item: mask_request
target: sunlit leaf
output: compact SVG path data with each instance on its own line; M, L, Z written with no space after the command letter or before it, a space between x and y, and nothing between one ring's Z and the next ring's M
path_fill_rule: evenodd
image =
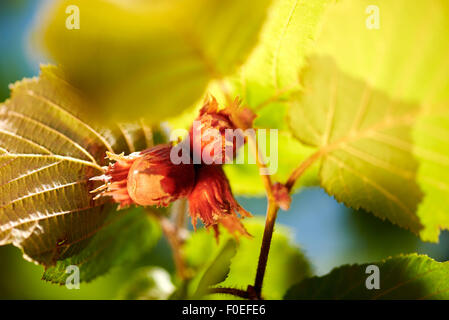
M449 71L449 63L447 58L449 50L449 42L442 39L447 39L449 32L449 3L444 0L415 0L412 6L409 1L405 0L390 1L386 0L365 0L357 1L343 0L329 7L322 19L323 23L317 36L315 52L320 55L330 55L334 58L339 69L350 76L365 80L374 87L381 90L390 96L406 100L429 102L436 102L447 101L449 97L449 83L447 75ZM379 29L366 27L373 23L375 18L379 18ZM372 8L378 8L378 17Z
M90 111L117 119L134 119L141 116L147 116L149 121L156 122L166 117L176 115L185 108L189 107L201 97L210 79L221 78L233 72L242 64L257 40L270 0L256 1L221 0L138 1L68 0L55 2L45 10L35 35L49 56L64 67L73 83L84 90L99 103ZM70 5L78 6L80 14L80 29L66 29L66 21L69 16L65 9Z
M315 35L324 10L331 1L327 0L308 0L304 1L292 0L277 0L270 9L267 21L261 33L260 41L236 78L232 82L236 93L252 108L257 111L259 118L255 120L258 127L285 128L286 103L290 98L291 93L297 91L301 86L298 77L299 72L304 64L304 59L307 53L313 48Z
M289 299L367 299L377 300L384 299L388 300L407 299L419 300L424 299L449 299L449 262L442 263L437 262L426 256L413 254L388 259L384 261L360 265L343 266L322 277L315 277L306 279L289 289L284 298ZM376 276L375 271L366 268L371 265L377 266L379 270L379 289L368 289L365 283L374 284L374 280L367 278Z
M431 2L418 1L411 7L407 1L360 1L355 4L349 1L343 1L329 7L323 19L324 23L317 38L316 51L301 76L304 87L289 111L290 125L296 137L303 143L317 148L321 183L327 192L351 207L364 209L420 234L423 240L437 241L440 228L449 228L448 178L449 155L448 146L449 86L447 57L449 53L448 43L438 39L449 32L447 17L449 10L446 2L436 0ZM380 29L366 28L369 14L364 11L369 5L378 7L380 15Z
M292 106L290 114L290 124L296 136L304 143L318 148L321 162L320 173L321 184L329 194L333 195L339 200L356 209L363 208L372 212L382 218L388 218L393 222L417 232L421 229L421 224L416 214L417 208L422 198L422 193L416 181L418 164L413 155L411 148L403 150L389 143L393 140L400 140L412 145L412 132L411 127L420 110L418 105L394 100L363 82L349 77L341 73L329 58L313 58L303 74L305 91Z
M23 250L25 258L48 266L71 257L87 257L89 252L79 253L85 248L92 250L88 243L94 239L99 249L101 246L107 255L111 253L110 248L119 248L125 240L115 236L111 238L104 232L97 236L97 232L105 226L105 221L110 221L115 216L114 207L103 200L94 201L90 191L96 186L89 178L103 173L101 166L105 164L105 151L109 150L118 153L140 149L149 138L147 127L143 126L139 129L131 124L123 124L111 130L97 128L86 114L78 113L82 105L88 105L77 89L70 85L62 73L54 67L43 67L40 78L24 80L13 85L11 99L0 105L0 245L11 243ZM86 278L90 278L106 270L109 260L105 259L104 264L98 264L98 270L86 271ZM135 247L142 238L137 235L129 240ZM131 216L116 225L130 223ZM137 214L133 216L142 221ZM128 250L133 245L127 244ZM104 230L111 230L112 226Z

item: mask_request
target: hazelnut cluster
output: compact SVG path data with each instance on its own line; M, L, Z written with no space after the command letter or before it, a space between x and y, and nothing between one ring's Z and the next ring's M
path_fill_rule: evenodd
M104 184L92 192L99 192L95 198L110 196L114 202L119 204L119 209L132 205L147 206L167 206L172 202L181 198L188 198L189 212L194 228L198 218L207 228L212 227L218 237L218 224L222 225L233 235L249 235L242 224L240 218L251 217L250 213L243 209L234 198L227 178L221 164L229 162L229 147L233 158L241 144L237 142L245 139L229 139L225 132L229 129L235 130L242 126L249 127L254 117L249 109L240 107L235 103L219 111L217 100L212 97L205 102L196 121L201 125L190 129L188 138L190 145L190 159L196 157L202 159L198 165L193 162L174 164L170 157L173 144L161 144L148 149L125 156L108 153L107 156L111 162L105 169L105 174L91 179L102 181ZM210 128L219 134L221 139L210 139Z

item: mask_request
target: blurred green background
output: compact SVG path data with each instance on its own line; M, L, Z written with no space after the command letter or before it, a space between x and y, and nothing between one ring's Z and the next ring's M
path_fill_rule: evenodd
M364 212L355 212L338 203L319 188L308 188L295 195L289 213L280 211L278 222L289 227L294 233L296 243L300 245L313 267L315 274L321 275L342 264L367 262L379 260L395 254L413 252L424 253L439 261L449 260L449 232L442 232L439 244L422 243L418 238L409 232L398 228L387 222L382 221ZM149 252L136 263L113 271L89 284L82 283L80 290L69 290L64 287L47 283L41 280L43 268L26 261L21 256L20 250L12 246L0 247L0 299L113 299L120 298L127 279L139 269L145 266L161 266L172 272L173 265L168 244L162 239L153 252ZM36 18L36 12L42 1L28 0L2 0L0 6L0 101L6 100L9 95L8 84L24 77L37 76L40 62L47 63L33 52L29 43L29 30ZM242 205L249 211L261 215L265 213L266 199L252 198L238 198Z

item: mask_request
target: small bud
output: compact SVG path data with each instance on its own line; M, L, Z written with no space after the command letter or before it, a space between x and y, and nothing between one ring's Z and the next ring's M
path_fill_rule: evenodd
M93 180L101 180L105 182L105 186L98 188L104 190L97 196L112 196L113 200L120 204L119 208L127 207L131 204L146 206L154 205L159 206L168 206L169 203L181 197L187 196L190 192L193 186L195 179L195 173L193 164L182 164L176 165L172 163L170 157L171 145L159 145L138 153L134 153L128 156L108 154L109 159L116 161L107 167L105 175L93 178Z
M290 208L291 198L289 194L289 192L286 186L280 183L275 183L272 188L275 200L280 208L286 211Z
M189 202L189 211L192 219L192 223L196 228L196 221L199 217L206 227L213 227L218 239L218 223L222 224L230 233L236 236L238 234L250 236L241 222L238 215L242 218L247 217L251 217L251 214L242 208L233 197L229 182L226 177L221 166L211 165L203 165L197 168L197 181L195 186L188 198Z
M196 153L193 158L201 159L201 163L212 164L222 164L231 162L236 155L237 150L245 143L245 139L240 129L246 129L252 126L254 115L250 109L240 107L237 100L229 106L219 111L217 100L213 96L204 103L199 116L190 130L190 141L192 153ZM233 134L229 135L230 131Z

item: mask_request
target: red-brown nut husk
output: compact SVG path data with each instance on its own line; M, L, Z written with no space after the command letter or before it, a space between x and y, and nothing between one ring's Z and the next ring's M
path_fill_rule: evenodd
M195 228L198 217L206 227L213 227L216 235L218 238L218 224L220 224L228 230L233 235L242 235L249 236L239 218L251 217L251 214L242 208L233 197L229 182L226 177L221 166L213 165L201 165L196 168L196 184L188 198L189 202L189 210L193 225Z
M195 172L193 164L173 164L170 158L170 153L172 146L168 144L163 144L145 150L138 153L134 153L128 156L120 155L108 154L109 159L115 161L106 168L105 175L93 178L95 180L101 180L105 182L102 193L97 196L112 196L113 200L119 204L119 208L127 207L132 204L147 206L153 205L158 206L168 206L169 203L179 198L187 196L190 192L193 186L195 179Z
M219 110L218 103L214 97L211 97L206 100L200 111L199 117L195 121L190 130L190 146L193 159L199 159L201 163L210 164L223 164L231 162L235 156L237 151L245 142L245 138L241 129L251 128L254 117L252 111L247 108L240 107L237 100L226 108ZM228 135L225 134L228 130Z

